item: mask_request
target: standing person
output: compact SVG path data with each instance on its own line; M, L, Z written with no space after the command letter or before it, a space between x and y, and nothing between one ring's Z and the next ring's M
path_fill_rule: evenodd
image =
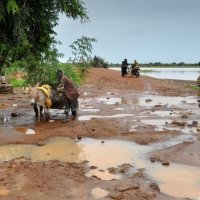
M99 60L97 56L95 54L93 61L94 59L94 67L98 67L98 64Z
M127 68L128 64L127 59L125 59L122 61L121 70L121 75L123 76L127 75Z
M71 109L72 116L72 120L74 120L75 119L77 115L78 105L78 98L80 95L77 88L76 87L70 78L63 74L63 71L59 69L58 71L57 69L57 78L59 82L59 87L58 85L57 91L61 92L63 93L63 97L65 101L66 101L65 106L66 119L63 121L61 122L65 123L70 121L69 117L69 113Z

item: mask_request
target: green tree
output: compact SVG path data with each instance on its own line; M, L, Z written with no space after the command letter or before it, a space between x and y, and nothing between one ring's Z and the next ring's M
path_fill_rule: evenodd
M54 27L58 24L59 14L61 13L65 14L68 18L79 19L83 23L89 20L85 6L83 2L79 0L12 0L0 0L0 68L0 73L3 73L4 68L8 67L13 63L20 60L24 62L32 60L33 57L37 62L41 63L52 60L48 58L53 56L55 58L61 55L56 50L55 46L58 42L55 38L56 33L54 31ZM27 66L33 68L38 64L32 64Z

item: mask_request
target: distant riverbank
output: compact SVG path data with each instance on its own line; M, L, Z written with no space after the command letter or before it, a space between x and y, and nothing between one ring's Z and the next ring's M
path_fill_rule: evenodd
M196 81L198 77L199 75L200 77L200 68L195 67L189 68L181 68L173 67L175 68L169 67L166 68L162 67L161 68L155 67L141 67L141 75L146 75L151 77L163 79L168 79L181 80ZM122 69L119 67L115 68L108 68L111 69L120 71Z

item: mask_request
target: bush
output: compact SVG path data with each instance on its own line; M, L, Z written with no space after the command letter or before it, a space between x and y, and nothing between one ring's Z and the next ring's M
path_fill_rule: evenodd
M53 66L53 65L46 64L42 64L34 67L34 70L29 69L28 73L27 71L26 81L26 85L34 85L37 83L44 84L48 84L52 86L56 84L57 84L58 81L56 75L57 70L60 69L64 72L64 74L68 76L73 80L76 85L80 85L82 81L77 72L76 71L75 66L74 66L71 64L58 64Z
M94 56L94 57L91 62L91 66L98 68L108 68L109 66L107 62L102 58L100 57Z

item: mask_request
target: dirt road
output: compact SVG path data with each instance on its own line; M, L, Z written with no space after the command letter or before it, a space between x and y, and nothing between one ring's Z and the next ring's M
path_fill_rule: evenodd
M106 69L90 69L84 85L79 88L81 95L79 101L79 114L76 120L66 123L60 123L65 116L62 110L51 110L51 121L47 122L43 118L38 127L35 123L35 117L26 92L21 90L15 90L16 94L0 94L0 110L1 114L0 131L1 154L0 175L0 199L11 200L20 199L24 200L47 199L57 200L66 199L74 200L113 199L122 199L126 200L137 199L149 199L169 200L189 198L194 199L200 196L198 190L185 193L175 189L172 181L163 186L161 175L165 169L171 169L178 164L184 164L182 170L186 166L195 168L199 174L200 161L198 133L199 109L197 103L197 91L191 89L190 85L195 84L195 82L163 80L143 76L139 78L129 77L121 77L118 71ZM175 171L175 176L168 171L170 177L178 179L178 171ZM10 116L14 112L17 116ZM187 190L191 187L186 185Z

